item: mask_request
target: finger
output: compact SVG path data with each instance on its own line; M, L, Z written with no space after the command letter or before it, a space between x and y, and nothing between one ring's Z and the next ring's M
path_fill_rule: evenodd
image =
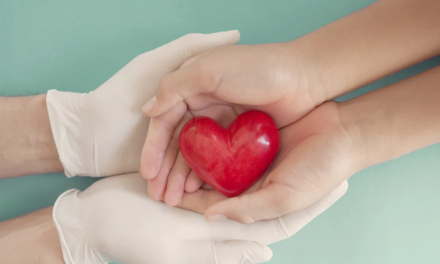
M151 99L144 105L143 110L146 115L152 117L159 116L166 112L179 102L194 95L209 94L214 91L215 88L221 77L219 74L222 71L214 70L209 70L204 66L200 66L196 63L180 69L172 73L165 75L160 82L156 97Z
M150 197L156 200L163 200L167 187L167 183L169 175L176 161L179 151L179 135L182 128L186 123L190 119L194 116L188 111L187 111L177 127L174 132L167 149L165 156L165 158L157 176L152 180L149 186L149 191Z
M229 31L225 32L222 32L210 34L190 34L159 48L162 52L157 54L175 54L175 58L173 63L169 62L167 63L174 64L178 68L187 59L193 56L218 46L234 44L239 41L240 35L238 31ZM165 153L165 149L169 140L171 129L166 129L167 126L172 128L176 123L165 118L164 120L157 120L153 123L151 119L146 142L143 149L140 170L141 176L147 179L151 179L156 176L162 163L163 158ZM147 102L147 104L142 108L148 110L149 106L147 105L154 105L156 100L156 95ZM161 115L171 111L174 107L178 105L178 100L166 111L162 111Z
M187 178L191 170L182 155L180 151L174 165L169 175L164 200L166 204L171 206L175 206L179 203L182 198L184 191L186 178Z
M164 195L166 190L166 184L168 172L162 172L162 168L159 172L158 176L151 180L148 180L148 193L150 198L157 201L161 201L164 199Z
M205 214L206 210L210 207L216 204L221 201L228 199L228 197L222 194L213 188L208 184L204 183L201 188L192 193L184 193L181 202L177 206L177 207L185 209L196 212L201 214ZM260 189L265 180L265 176L260 178L257 182L244 192L243 195L254 192Z
M310 222L316 217L326 210L345 194L348 186L347 182L345 180L341 185L310 206L304 209L279 217L270 220L258 221L248 225L244 225L245 229L240 231L236 229L230 230L234 234L240 234L234 238L256 241L268 245L285 239L295 234L296 233ZM225 224L224 220L213 224Z
M189 34L182 37L157 49L157 54L174 57L170 59L164 58L167 62L168 72L175 70L181 66L184 62L192 57L216 47L235 44L240 40L240 31L235 30L231 31L221 32L209 34ZM154 105L154 99L146 103L143 108L144 112L148 113ZM165 113L174 106L177 102L174 102L174 104L169 106L166 110L161 111L161 114ZM158 114L154 116L160 115Z
M148 191L151 198L158 201L163 200L166 190L167 185L168 177L176 161L179 150L178 141L178 134L179 129L176 130L166 152L164 160L162 165L157 176L153 179L149 181ZM177 141L175 140L177 136Z
M289 187L280 184L272 183L262 189L255 192L232 198L222 201L208 208L205 214L206 219L211 222L216 221L225 217L238 222L248 224L259 220L268 219L272 219L290 212L289 202L292 195Z
M190 58L198 55L214 48L222 46L236 44L240 38L240 33L236 30L230 31L220 32L209 34L202 34L194 33L185 35L171 42L161 46L154 50L143 54L140 56L145 56L145 60L150 62L155 60L155 64L161 64L157 69L162 75L176 70L185 62Z
M160 201L164 199L164 195L166 190L168 176L175 161L177 156L178 150L179 149L169 148L166 153L164 161L161 167L157 176L153 180L149 180L148 191L150 197L155 200Z
M257 242L240 240L230 240L226 241L206 241L188 242L189 244L185 246L186 255L191 256L186 263L191 264L246 264L261 263L269 261L272 258L273 254L270 248Z
M204 214L207 209L213 204L217 203L227 198L227 197L215 190L209 190L199 189L192 193L184 193L181 200L177 206L177 207L185 209L199 213Z
M201 188L204 183L204 181L199 177L195 171L191 171L185 183L185 192L190 193L192 193Z
M183 63L180 68L181 68L185 67L191 64L205 54L209 52L210 51L205 51L207 52L201 53L190 58Z
M185 35L167 44L166 44L159 48L167 51L162 53L169 54L173 54L179 67L186 61L192 57L217 47L236 44L240 39L240 34L238 30L233 30L229 31L218 32L209 34L204 34L194 33Z
M185 209L199 213L204 214L209 207L221 201L228 199L227 197L215 190L211 186L204 184L202 188L192 193L184 193L181 202L177 206L177 207ZM260 178L254 185L244 192L244 194L251 193L261 188L261 186L264 181L264 177Z
M162 165L167 148L177 126L184 116L187 108L185 102L181 102L172 109L160 117L150 119L147 136L142 151L140 168L139 172L142 177L146 179L153 179L157 176Z

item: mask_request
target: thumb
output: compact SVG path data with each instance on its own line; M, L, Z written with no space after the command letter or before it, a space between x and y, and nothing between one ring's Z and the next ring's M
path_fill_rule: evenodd
M247 224L262 220L272 219L283 216L286 222L286 227L290 234L295 233L309 222L328 208L340 198L344 195L348 187L347 181L345 181L336 188L315 203L308 207L300 210L294 209L293 201L300 199L290 188L284 185L273 183L262 189L256 192L224 200L213 205L205 211L205 218L210 222L221 220L225 218Z
M191 255L190 259L188 260L188 264L246 264L261 263L269 261L272 257L273 254L270 248L257 242L240 240L230 240L226 241L219 241L215 242L209 241L192 242L191 246L193 250L189 251Z
M211 49L221 46L236 44L240 38L240 34L238 30L231 30L233 31L228 31L209 34L188 34L160 48L166 49L166 53L170 53L177 57L176 63L180 66L187 60L194 56L196 56ZM164 92L164 87L168 87L171 82L168 74L161 82L159 85L159 89L158 93L162 92L157 98L158 103L156 103L156 97L154 97L145 104L142 109L148 116L153 117L160 115L166 112L176 105L178 101L183 100L183 98L174 96L167 96L168 94Z
M261 220L268 219L272 219L291 212L291 208L290 203L292 194L290 188L284 185L275 183L271 183L266 187L255 192L232 198L221 201L213 205L206 210L205 215L207 221L212 222L227 218L241 223L248 224Z

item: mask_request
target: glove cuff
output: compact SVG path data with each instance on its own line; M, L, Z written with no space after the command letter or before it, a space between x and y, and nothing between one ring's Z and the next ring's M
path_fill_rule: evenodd
M70 92L60 92L56 90L49 90L47 93L46 101L50 122L52 132L59 156L61 162L64 168L64 171L67 177L72 177L78 175L86 176L86 169L83 164L82 160L87 157L80 158L79 155L84 156L84 153L78 148L85 145L78 142L85 139L80 136L81 116L82 107L81 103L85 94L74 93Z
M82 192L76 189L72 189L65 192L59 196L55 203L53 211L53 219L58 232L64 260L66 264L75 264L100 263L104 264L108 262L102 260L102 258L91 248L86 236L88 232L83 224L82 219L83 220L80 200L78 195Z

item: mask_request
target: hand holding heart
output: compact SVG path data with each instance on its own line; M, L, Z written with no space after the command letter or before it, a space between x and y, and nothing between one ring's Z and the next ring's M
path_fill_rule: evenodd
M178 204L184 191L192 192L198 189L203 183L196 173L192 172L179 152L178 139L180 131L185 123L195 116L206 116L218 121L221 126L226 127L242 112L252 109L260 110L270 115L278 127L283 127L297 120L315 107L320 102L315 93L309 93L306 83L311 83L300 70L296 71L295 55L286 58L286 50L289 48L282 44L272 44L255 46L229 46L223 49L215 49L189 59L179 70L164 77L160 83L156 98L160 101L151 112L146 110L154 104L156 97L143 107L146 114L154 118L150 120L148 135L142 153L140 173L145 179L150 179L149 192L154 199L163 200L168 204L173 206ZM291 96L284 96L287 92ZM298 83L297 87L291 84Z
M317 92L305 85L314 83L300 70L295 70L295 58L287 58L282 44L254 46L232 46L216 49L191 59L181 69L166 76L161 82L156 97L144 106L145 113L152 118L142 155L140 172L143 177L150 180L149 191L151 198L159 200L164 199L167 204L180 206L195 211L204 213L209 220L214 220L221 215L240 222L247 223L263 219L271 219L303 208L315 202L338 185L356 171L350 139L339 121L338 108L335 103L327 103L313 110L321 102ZM228 199L216 191L199 189L203 183L194 171L191 171L179 150L178 137L182 128L187 121L196 116L207 116L217 121L225 128L240 114L251 109L256 109L268 113L274 120L280 132L280 147L278 155L269 173L241 196Z

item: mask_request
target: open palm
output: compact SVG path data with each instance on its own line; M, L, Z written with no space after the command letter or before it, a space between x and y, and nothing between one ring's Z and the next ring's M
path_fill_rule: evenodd
M177 206L204 214L206 218L211 221L218 220L219 216L224 216L232 220L244 223L249 223L264 219L271 219L295 211L302 209L312 204L339 185L346 179L360 169L363 165L358 162L360 154L354 151L349 134L339 120L339 111L336 102L328 102L318 107L299 121L280 130L280 149L276 159L268 173L247 191L238 197L228 198L215 190L199 189L192 193L185 193Z

